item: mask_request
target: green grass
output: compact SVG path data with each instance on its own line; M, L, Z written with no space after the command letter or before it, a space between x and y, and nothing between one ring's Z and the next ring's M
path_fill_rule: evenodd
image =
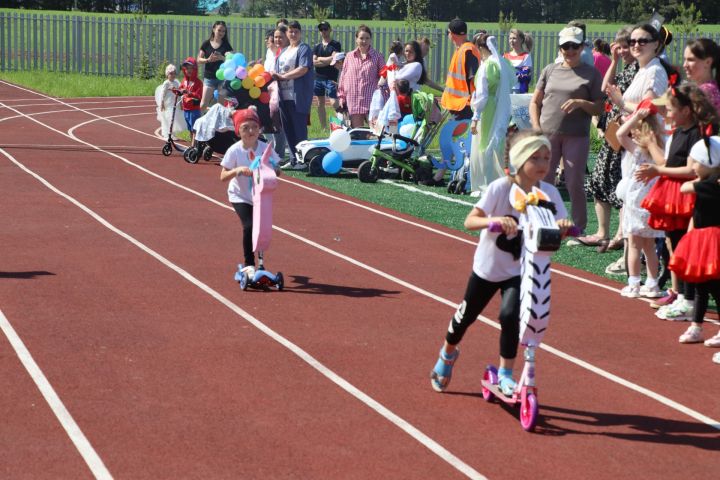
M154 95L155 88L161 83L157 80L145 80L136 78L95 76L76 73L62 73L42 71L2 71L0 75L0 79L21 85L54 96L62 98L119 96L131 96Z

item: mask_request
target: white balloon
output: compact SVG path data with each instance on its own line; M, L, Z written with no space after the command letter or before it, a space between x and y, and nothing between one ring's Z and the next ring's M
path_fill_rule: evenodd
M351 142L351 138L349 132L344 129L335 130L330 134L329 141L331 149L338 152L342 152L346 150L350 147Z
M413 131L415 126L414 124L405 124L400 127L399 132L400 135L408 138L412 138Z

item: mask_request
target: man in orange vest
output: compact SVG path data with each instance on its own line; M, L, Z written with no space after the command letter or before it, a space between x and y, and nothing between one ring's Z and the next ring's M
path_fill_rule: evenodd
M469 127L472 116L472 111L470 106L471 96L474 91L474 78L480 64L480 53L476 46L468 40L466 23L458 18L448 23L448 35L456 49L449 65L445 88L441 100L442 107L451 112L451 117L443 128L440 134L440 145L444 166L437 170L435 176L422 184L434 186L444 186L443 176L446 170L445 166L452 162L455 156L455 164L463 161L459 148L454 142L462 135L469 155L471 137Z

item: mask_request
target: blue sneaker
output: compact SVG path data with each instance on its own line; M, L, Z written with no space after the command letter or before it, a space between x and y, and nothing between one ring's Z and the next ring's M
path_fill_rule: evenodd
M447 388L451 379L453 366L459 355L459 349L456 349L454 353L449 357L445 354L444 349L441 349L438 360L430 375L432 388L437 392L444 392Z
M517 384L511 376L503 376L498 378L498 387L502 394L508 397L512 396L517 386Z

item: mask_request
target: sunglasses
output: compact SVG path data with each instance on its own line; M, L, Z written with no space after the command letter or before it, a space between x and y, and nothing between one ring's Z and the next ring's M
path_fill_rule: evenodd
M632 39L628 40L628 45L632 47L636 45L643 46L656 41L650 38L641 38L639 39Z
M570 42L568 42L561 45L560 44L560 48L563 50L577 50L581 48L581 44L574 43Z

